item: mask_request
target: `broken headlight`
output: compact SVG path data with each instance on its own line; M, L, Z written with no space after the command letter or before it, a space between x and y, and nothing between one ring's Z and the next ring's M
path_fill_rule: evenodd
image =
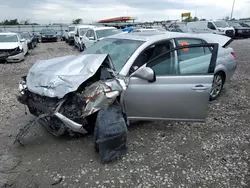
M19 93L23 95L24 95L26 90L27 90L27 87L25 77L22 77L19 83Z
M16 55L24 51L22 50L24 49L20 49L19 45L18 47L12 50L10 54L11 55Z

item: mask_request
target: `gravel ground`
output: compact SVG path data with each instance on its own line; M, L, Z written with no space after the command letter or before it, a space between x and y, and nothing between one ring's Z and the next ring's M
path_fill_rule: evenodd
M220 98L209 105L209 114L205 124L197 123L178 123L172 124L165 122L152 122L132 124L129 129L128 144L129 151L124 158L106 165L101 164L93 148L93 140L92 135L76 139L68 137L54 137L39 126L34 127L24 139L24 146L13 144L14 138L18 130L28 122L34 119L32 115L24 115L24 107L16 102L15 95L20 76L24 75L37 59L47 59L52 57L79 53L74 49L63 42L40 44L31 52L22 63L12 64L0 64L0 106L0 186L19 188L29 188L68 187L72 188L85 187L192 187L233 187L250 187L249 157L250 153L250 124L249 107L250 89L249 74L250 70L249 59L250 39L247 40L236 40L231 45L236 51L238 58L238 68L231 82L227 84Z

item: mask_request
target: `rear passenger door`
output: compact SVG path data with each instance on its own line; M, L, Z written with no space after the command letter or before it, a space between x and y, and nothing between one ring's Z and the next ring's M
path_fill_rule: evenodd
M153 120L191 121L205 121L207 114L207 109L209 100L209 96L212 85L214 71L218 50L218 44L188 44L188 41L181 41L181 43L174 48L160 55L149 61L146 65L154 70L156 75L156 79L155 82L150 82L136 77L132 77L125 95L125 105L126 113L129 119L138 120L142 119Z

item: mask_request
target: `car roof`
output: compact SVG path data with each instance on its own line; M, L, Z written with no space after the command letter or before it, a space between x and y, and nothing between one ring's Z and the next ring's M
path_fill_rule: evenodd
M120 35L116 35L108 37L109 38L126 39L134 40L145 41L151 41L149 40L155 41L167 39L169 38L169 39L177 37L183 37L196 38L200 38L196 36L188 33L169 32L168 31L160 32L160 31L158 32L139 32L124 34Z
M152 28L139 28L134 30L148 31L156 31L156 29Z
M75 27L80 28L93 28L97 26L92 25L78 25Z
M117 29L114 27L96 27L92 29L96 30L100 30L113 29Z

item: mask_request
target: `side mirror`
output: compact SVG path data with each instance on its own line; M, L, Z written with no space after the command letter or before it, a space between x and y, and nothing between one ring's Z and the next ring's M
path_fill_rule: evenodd
M25 42L25 39L21 39L20 42Z
M149 67L142 67L140 68L133 73L132 73L131 77L136 77L146 80L150 82L154 82L156 79L155 73L154 70Z
M94 37L88 37L89 40L95 40Z
M68 30L65 30L65 32L68 32Z

